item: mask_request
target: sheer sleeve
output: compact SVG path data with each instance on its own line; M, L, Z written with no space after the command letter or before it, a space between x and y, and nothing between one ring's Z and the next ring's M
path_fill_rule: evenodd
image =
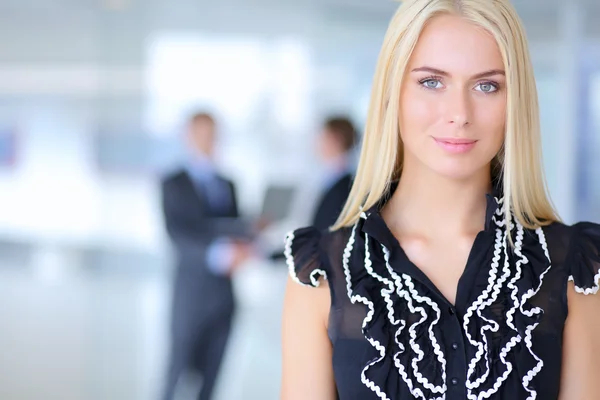
M298 229L291 232L286 235L285 244L285 257L291 278L297 283L306 286L318 287L320 283L319 280L320 277L327 279L327 262L321 247L322 232L316 228L312 227Z
M571 243L571 248L568 260L568 264L570 269L569 280L574 282L576 292L587 295L598 293L600 285L600 225L588 222L584 222L573 225L574 231Z

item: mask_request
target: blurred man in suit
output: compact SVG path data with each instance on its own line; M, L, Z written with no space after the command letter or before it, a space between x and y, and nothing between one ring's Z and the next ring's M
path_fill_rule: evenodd
M235 305L231 276L251 256L251 247L243 238L247 231L246 224L239 218L234 185L217 172L213 160L216 136L215 120L209 113L197 113L190 119L187 135L191 155L185 167L162 181L162 203L167 232L174 248L177 260L171 320L171 353L164 400L172 400L177 382L184 371L198 372L202 378L202 387L198 400L209 400L213 391L230 332Z
M316 141L316 153L323 167L323 171L315 189L314 184L310 184L310 190L302 192L294 202L294 208L291 214L301 214L300 219L293 222L300 226L309 225L325 231L335 223L349 195L353 181L353 166L351 154L357 142L358 138L356 130L349 118L336 116L325 119ZM273 261L282 261L286 259L283 249L278 249L269 253L269 259Z
M321 194L312 217L311 225L323 230L327 229L335 223L348 197L353 181L353 168L350 155L357 141L357 133L352 122L347 117L331 117L325 121L317 141L317 153L324 165L325 169L321 183Z

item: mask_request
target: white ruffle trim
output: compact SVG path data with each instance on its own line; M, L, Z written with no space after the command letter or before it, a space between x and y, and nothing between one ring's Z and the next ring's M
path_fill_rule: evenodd
M361 382L375 393L381 400L390 400L390 397L378 386L372 381L367 378L366 373L371 367L381 361L385 357L386 351L385 347L375 339L370 337L366 333L366 326L372 319L374 312L374 303L359 295L353 294L352 287L350 270L349 269L349 262L355 241L356 230L358 223L353 226L352 232L343 254L343 268L346 279L347 292L351 302L354 304L359 302L367 306L368 309L367 314L362 323L362 330L365 337L370 344L379 352L380 356L365 366L361 373Z
M486 288L466 311L463 322L463 328L468 340L477 350L475 356L469 362L466 383L468 400L481 400L489 398L498 391L513 370L513 365L506 358L510 351L523 340L527 349L536 362L535 366L522 377L523 388L530 394L527 400L535 400L538 394L530 385L535 376L542 370L544 363L533 351L532 334L539 323L534 322L525 329L525 338L521 337L514 324L514 316L517 311L526 316L533 318L544 312L540 307L525 308L526 303L539 292L545 276L552 267L544 233L541 228L536 230L539 242L549 263L548 268L540 276L538 286L529 290L519 298L516 283L522 276L522 269L529 261L522 251L524 232L523 226L513 219L507 227L504 220L502 206L498 208L492 220L496 225L494 252ZM370 251L370 237L365 234L365 245L364 266L367 273L382 284L381 295L386 305L388 321L397 328L394 338L399 350L393 357L395 365L401 377L415 398L426 400L444 400L447 389L446 382L446 361L440 345L434 333L434 328L441 318L441 312L437 303L430 298L419 294L414 285L410 276L396 273L389 264L390 250L381 245L390 279L376 273L373 268ZM488 354L490 350L486 331L497 332L499 328L498 323L485 317L483 311L497 300L502 288L505 283L510 291L512 306L506 314L507 325L515 334L501 350L498 356L507 369L487 390L474 393L488 378L491 368ZM367 307L367 313L362 324L362 330L366 340L378 351L379 356L364 367L361 373L361 382L383 400L390 400L391 396L387 394L374 382L367 377L367 371L386 357L386 348L378 341L366 334L366 327L374 316L374 303L368 299L353 292L351 272L349 266L350 258L355 245L358 225L358 221L354 226L344 251L342 261L348 295L352 304L361 303ZM435 313L435 317L428 327L429 339L441 368L443 384L439 386L432 384L419 370L419 362L423 360L424 354L417 342L416 328L427 321L428 315L425 308L418 304L427 304ZM441 396L428 399L423 392L408 375L407 368L400 360L399 356L407 349L399 340L400 335L407 326L407 322L395 314L394 303L391 296L394 292L405 301L411 313L421 315L420 320L408 327L410 336L409 345L415 356L411 362L412 373L421 387ZM514 266L514 276L508 255L508 236L515 226L516 232L514 253L518 258ZM484 322L480 330L481 341L474 339L469 332L469 324L472 318L477 318ZM290 271L294 271L291 250L293 234L286 239L286 257ZM600 285L600 271L595 278L595 287L586 289L575 287L578 292L588 294L599 292ZM480 377L473 379L477 365L482 360L486 360L486 370ZM312 275L316 272L325 276L324 271L316 270L311 275L311 284L318 286L318 279L314 280ZM500 264L503 255L505 259L500 272ZM503 203L503 199L496 199L499 206ZM361 212L361 219L368 219L365 214Z
M593 286L589 288L586 288L578 287L575 283L573 276L569 276L568 280L574 282L575 286L574 286L577 293L588 295L597 294L600 290L600 269L596 275L595 274Z
M327 275L325 271L321 269L316 269L311 272L309 276L310 284L303 283L299 278L296 272L296 270L293 253L292 252L292 247L295 236L293 231L287 234L285 240L285 245L284 254L288 268L289 274L293 281L300 285L305 286L319 287L320 283L319 276L321 276L325 279L327 279Z
M399 361L397 356L404 351L404 346L398 340L399 335L406 326L406 321L394 316L394 306L390 295L395 291L402 298L406 300L411 312L421 314L422 318L409 328L410 339L409 344L416 355L411 364L414 375L419 383L432 392L442 395L430 400L444 400L446 389L446 359L433 331L434 326L438 323L441 317L441 312L437 304L429 298L418 294L410 277L404 274L402 278L409 291L405 290L402 280L391 268L389 264L389 251L382 245L386 261L386 266L390 275L394 281L377 274L372 267L369 245L369 236L365 234L365 251L364 266L368 274L384 285L380 291L386 305L388 319L391 324L399 327L395 335L395 340L401 351L394 356L394 362L402 378L416 398L427 400L421 389L417 388L409 377L404 367ZM348 295L352 303L360 302L366 305L368 310L362 325L363 333L370 344L379 352L380 356L368 364L361 373L361 382L383 400L392 398L366 376L367 370L384 359L386 352L385 347L375 339L366 335L365 328L372 318L374 313L374 303L365 298L353 293L349 266L349 262L356 238L357 223L353 228L351 235L343 254L343 265ZM427 313L424 308L413 304L413 298L415 302L428 304L436 313L436 318L430 325L428 331L434 351L441 365L442 373L442 386L433 385L419 370L418 363L424 359L424 353L416 342L416 327L427 320ZM367 219L366 215L362 213L360 218Z
M388 272L394 280L396 284L396 291L399 297L405 299L411 313L419 313L423 316L417 323L410 326L409 331L410 339L409 344L411 348L417 355L411 362L413 373L418 382L433 393L443 394L434 400L443 400L447 389L446 382L446 361L433 332L433 328L439 321L441 314L439 307L430 299L425 297L419 296L409 275L403 274L404 282L409 289L409 293L405 290L402 280L398 274L392 269L389 263L390 254L388 249L382 246ZM436 319L430 324L429 331L429 335L434 351L437 356L442 368L442 376L443 384L439 386L434 385L427 380L418 369L418 362L423 359L424 354L416 342L416 327L427 320L427 315L423 307L414 307L411 295L415 296L414 299L418 302L430 304L436 313ZM406 322L402 319L400 328L395 332L395 341L401 350L394 357L394 362L403 380L407 385L411 393L414 397L427 400L420 388L415 387L414 383L409 377L404 366L398 357L405 350L403 345L399 342L398 337L406 326Z
M540 245L541 245L549 262L548 268L541 274L538 286L536 289L531 289L526 292L521 299L520 308L521 312L529 317L533 317L544 312L540 307L534 307L530 310L525 310L523 307L525 303L539 292L543 283L543 279L552 266L543 229L539 228L536 231ZM533 400L537 398L537 393L534 389L530 387L530 383L533 379L541 370L544 364L542 360L533 352L532 337L532 333L539 323L534 323L526 328L525 342L528 350L537 363L536 366L525 375L522 380L522 386L529 394L528 400Z
M532 332L538 326L537 322L528 326L525 331L525 339L521 337L513 323L516 310L531 318L544 312L540 307L534 307L528 310L524 309L524 305L539 292L545 276L551 268L551 262L544 233L540 227L536 231L539 243L549 263L548 267L541 275L537 288L529 290L519 299L517 294L518 290L515 284L522 276L522 266L529 262L522 252L524 229L522 225L515 221L510 221L511 226L507 228L505 223L494 217L493 221L497 224L496 235L496 240L490 273L488 280L488 286L477 299L468 309L464 317L463 328L469 342L478 349L469 365L466 384L468 391L467 396L469 400L479 400L486 399L498 392L502 384L508 377L513 370L513 365L505 359L511 349L523 340L530 354L536 361L536 366L525 374L522 380L522 386L529 394L527 400L535 400L538 394L530 385L531 381L543 368L544 362L533 352ZM508 235L515 224L517 229L514 252L519 258L515 264L515 274L509 282L507 286L511 291L512 306L506 315L507 325L516 333L501 350L499 356L501 361L506 367L505 371L492 385L490 389L475 394L473 390L479 388L488 378L490 371L490 367L488 354L489 348L485 331L489 330L495 332L499 329L498 324L485 318L481 312L486 306L490 306L496 299L502 286L510 276L511 272L508 258L507 241ZM479 318L486 323L480 329L482 343L473 339L468 330L469 321L475 312ZM476 366L483 356L487 360L485 372L479 377L472 381ZM497 280L500 254L504 250L504 266L502 276Z

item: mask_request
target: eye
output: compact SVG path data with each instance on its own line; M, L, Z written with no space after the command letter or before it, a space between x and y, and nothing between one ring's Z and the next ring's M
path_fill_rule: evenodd
M438 79L433 78L430 78L420 81L420 84L424 86L425 88L430 89L438 89L442 87L443 86L440 80Z
M480 91L484 93L490 93L494 92L498 90L498 85L492 82L484 82L482 83L481 83L476 86L476 90Z

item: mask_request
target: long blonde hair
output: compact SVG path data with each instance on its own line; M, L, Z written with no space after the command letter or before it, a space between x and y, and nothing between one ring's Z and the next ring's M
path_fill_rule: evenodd
M332 230L352 225L360 218L361 210L370 208L390 193L391 182L401 177L404 147L400 138L398 115L400 107L400 91L409 60L425 24L432 18L441 14L459 15L491 33L499 46L506 72L507 88L507 105L506 128L504 145L494 162L499 169L503 182L505 220L509 221L512 215L526 228L536 228L550 223L559 219L549 199L541 161L541 141L538 102L533 70L523 26L509 0L405 0L393 17L384 39L374 78L369 109L356 177L348 199L337 221Z

